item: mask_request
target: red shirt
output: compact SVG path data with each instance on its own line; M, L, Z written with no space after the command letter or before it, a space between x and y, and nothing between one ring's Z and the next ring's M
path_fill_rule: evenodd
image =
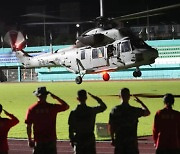
M171 108L164 108L164 109L157 111L156 115L155 116L153 130L153 137L156 147L156 148L161 149L179 149L180 147L180 112L176 111Z
M37 142L41 142L56 141L56 119L57 113L63 111L67 110L67 106L65 105L56 104L44 103L37 103L33 105L29 107L29 108L26 115L25 122L27 124L33 124L34 138L35 141Z
M7 139L8 133L11 127L15 126L19 121L17 118L12 115L11 114L11 119L5 118L1 118L0 116L0 153L3 152L7 152L9 150L8 145L8 143Z

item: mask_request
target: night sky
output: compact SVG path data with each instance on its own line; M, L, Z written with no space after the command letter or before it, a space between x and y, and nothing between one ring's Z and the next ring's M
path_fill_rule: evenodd
M23 0L16 0L12 1L5 1L1 2L0 9L0 28L1 28L0 32L3 32L2 25L5 25L6 29L9 29L18 25L22 24L25 20L20 16L27 13L26 11L26 7L29 6L43 5L47 6L49 12L54 11L54 13L47 13L51 15L56 15L55 10L58 10L59 3L64 2L80 2L82 13L81 11L80 17L81 15L81 20L87 20L94 19L98 16L100 15L99 6L99 0L90 0L92 1L86 0L48 0L50 1L44 0ZM179 0L104 0L104 16L107 17L116 17L128 14L146 10L148 9L152 9L165 6L179 3ZM180 23L180 17L179 19L180 12L180 8L171 10L167 11L163 14L163 15L150 18L150 22L155 24L162 23ZM140 20L128 21L128 23L136 24L140 24L146 21L144 20L146 19L138 19ZM71 11L73 15L73 10L68 10Z
M0 20L3 21L12 21L12 23L18 21L20 15L25 14L25 10L26 6L32 6L39 5L39 6L43 5L48 6L48 8L53 10L57 10L57 4L61 3L62 2L76 2L76 1L80 2L84 9L84 13L81 15L84 19L84 16L93 17L91 18L98 16L99 14L99 1L97 0L90 0L92 1L86 0L48 0L50 1L44 0L28 0L30 1L24 0L16 0L14 1L5 1L1 2L0 9ZM104 0L104 15L114 17L136 12L144 10L147 10L147 6L150 9L156 8L168 5L175 4L179 3L179 0ZM176 18L179 16L175 15L173 16Z

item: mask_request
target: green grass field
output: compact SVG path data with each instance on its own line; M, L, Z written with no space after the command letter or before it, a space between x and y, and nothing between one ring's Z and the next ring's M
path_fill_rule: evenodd
M102 98L107 105L107 109L104 113L98 114L96 122L101 123L107 123L111 109L116 105L120 103L119 98L114 96L107 96L110 95L117 95L122 87L128 87L132 93L143 93L164 94L166 93L179 94L180 80L176 80L172 81L171 80L165 81L138 81L123 81L101 82L83 82L80 86L73 82L58 82L24 83L1 83L0 88L0 102L7 111L15 115L20 119L20 123L11 129L9 133L8 137L19 138L27 138L26 131L26 126L24 122L25 115L28 107L38 99L31 93L39 86L46 86L48 90L57 95L64 100L70 105L70 109L68 111L62 112L58 115L57 120L57 133L58 139L68 139L68 126L67 122L70 111L76 107L77 103L76 96L77 90L84 89ZM152 133L152 126L155 113L157 110L163 108L162 98L140 98L148 107L151 111L151 115L147 117L143 117L139 119L138 136L151 135ZM180 111L180 98L176 98L174 108L175 109ZM87 104L91 106L97 105L96 101L95 101L90 97L88 97ZM129 103L134 106L140 106L132 98ZM48 101L54 103L54 100L48 96ZM97 140L102 140L102 138L97 137ZM6 116L2 113L2 117Z

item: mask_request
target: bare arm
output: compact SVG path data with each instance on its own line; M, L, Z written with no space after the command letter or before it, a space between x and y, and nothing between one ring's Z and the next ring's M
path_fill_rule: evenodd
M29 147L34 147L35 143L34 145L34 140L32 138L32 128L31 130L32 124L27 124L27 128L26 126L27 130L28 142Z
M115 132L113 126L110 124L108 124L108 130L110 134L111 138L111 145L115 146L113 145L115 145L114 140L115 142Z
M146 105L136 96L133 97L135 97L135 101L139 103L139 105L140 103L144 111L144 115L142 116L149 116L150 114L150 112Z
M71 111L68 119L69 129L69 134L70 144L73 148L76 141L75 138L75 136L74 124L75 122L73 113L75 112Z
M10 117L13 122L12 124L13 126L19 123L19 121L17 117L16 117L12 114L11 114L5 110L3 108L4 113L9 117Z
M159 118L157 114L157 112L154 118L153 129L153 134L152 134L154 142L154 143L155 148L157 144L159 131L158 126L160 124L158 120Z
M54 99L55 99L65 108L67 109L65 110L69 109L69 105L63 100L57 96L53 94L50 92L49 91L50 96Z

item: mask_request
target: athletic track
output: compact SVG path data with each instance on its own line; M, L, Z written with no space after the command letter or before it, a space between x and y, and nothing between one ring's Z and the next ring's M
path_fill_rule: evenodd
M27 144L27 140L10 139L8 140L9 144L9 154L32 154L32 148L29 148ZM145 137L141 137L138 139L139 147L140 154L154 154L155 152L155 150L153 146L152 136L149 136ZM102 142L98 141L96 142L97 154L113 154L113 149L114 151L113 145L112 147L109 141L104 141ZM57 148L58 154L73 154L73 150L69 144L69 141L60 141L58 140L57 144Z

